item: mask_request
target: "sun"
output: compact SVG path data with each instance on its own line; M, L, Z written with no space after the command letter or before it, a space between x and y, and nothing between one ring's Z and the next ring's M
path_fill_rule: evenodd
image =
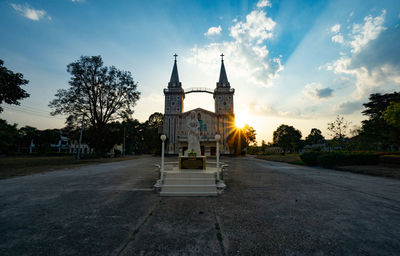
M241 111L235 113L235 126L238 128L243 128L245 125L250 123L250 117L249 113Z

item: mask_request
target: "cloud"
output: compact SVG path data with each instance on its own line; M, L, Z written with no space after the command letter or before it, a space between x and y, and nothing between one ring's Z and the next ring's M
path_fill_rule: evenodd
M319 100L328 98L332 96L333 94L333 89L332 89L328 87L324 87L319 83L311 83L306 85L303 91L303 94L309 98Z
M44 10L39 10L32 8L28 5L22 5L11 3L12 8L25 17L32 20L37 21L45 17L46 17L46 11ZM49 17L47 18L51 20L51 17L47 16Z
M337 35L332 36L331 40L336 43L343 44L344 44L344 39L342 35L341 34L337 34Z
M352 40L350 44L352 48L351 52L356 53L360 52L362 48L368 44L371 40L375 40L379 35L382 31L386 29L383 25L385 18L386 10L383 10L380 16L374 17L370 15L364 18L364 24L353 24L352 34Z
M257 4L256 6L259 8L263 8L269 6L267 7L272 7L272 5L269 0L260 0Z
M217 26L219 27L210 27L206 33L203 34L208 37L218 35L220 35L222 30L221 26Z
M347 101L337 105L334 107L334 111L339 114L351 114L362 109L363 109L363 103L360 101Z
M191 49L191 57L187 59L188 62L196 65L205 70L210 71L217 68L215 65L219 63L219 54L224 53L226 59L229 60L230 72L255 84L267 87L272 86L273 81L283 69L281 62L281 56L277 56L271 57L265 43L273 37L273 32L276 24L263 10L257 9L250 12L246 17L244 21L235 20L229 30L230 40L215 43L211 43L201 47L196 46Z
M336 24L331 27L331 32L336 34L337 33L341 30L340 29L341 25L340 24Z
M353 24L349 40L344 40L343 44L349 46L349 52L333 62L323 66L327 70L332 71L336 74L345 75L355 78L355 90L352 95L354 99L358 100L367 98L369 94L383 90L383 88L390 89L397 88L400 84L400 50L395 42L400 41L400 28L396 26L388 29L384 27L384 23L386 11L384 9L379 16L374 17L369 15L364 18L364 23L360 24Z
M257 116L264 117L272 117L270 116L285 118L307 119L311 117L309 116L311 115L305 114L298 109L294 111L285 111L281 109L279 110L274 107L263 103L250 102L243 105L247 112Z

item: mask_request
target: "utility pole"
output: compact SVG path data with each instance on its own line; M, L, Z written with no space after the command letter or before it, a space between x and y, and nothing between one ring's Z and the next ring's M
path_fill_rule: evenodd
M80 135L79 141L79 145L77 155L77 160L80 160L80 155L81 147L82 137L84 126L84 114L82 114L82 121Z

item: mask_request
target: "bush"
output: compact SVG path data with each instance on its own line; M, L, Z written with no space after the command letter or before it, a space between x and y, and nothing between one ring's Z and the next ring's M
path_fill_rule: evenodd
M362 152L306 152L301 155L301 160L308 165L318 165L326 167L338 166L351 165L374 165L378 164L380 159L379 154Z
M325 153L322 152L314 151L308 151L310 152L305 152L300 155L301 160L307 165L314 166L314 165L318 165L318 157Z
M380 161L385 164L389 164L400 165L400 156L398 155L383 155L380 157Z

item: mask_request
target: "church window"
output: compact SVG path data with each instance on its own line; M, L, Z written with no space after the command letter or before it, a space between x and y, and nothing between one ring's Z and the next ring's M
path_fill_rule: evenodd
M167 108L167 111L170 111L170 108Z
M170 96L167 96L167 100L170 100Z
M207 131L207 124L204 124L203 127L203 131Z
M177 107L176 111L180 111L179 107L178 109Z
M218 96L218 99L221 100L222 98L222 96Z
M177 96L177 100L181 99L179 98L181 97Z
M173 101L172 100L171 105L175 105L175 102Z
M224 102L223 101L223 105L226 105L228 103Z

